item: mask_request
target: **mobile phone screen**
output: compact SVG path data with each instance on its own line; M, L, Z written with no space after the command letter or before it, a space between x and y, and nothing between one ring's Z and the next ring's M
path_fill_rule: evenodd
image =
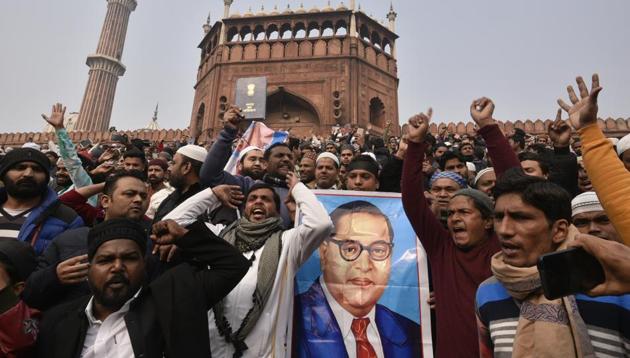
M596 259L581 248L572 248L565 250L551 253L541 256L538 263L538 268L540 275L544 294L547 299L555 299L577 293L585 292L599 284L604 282L605 276L602 266Z

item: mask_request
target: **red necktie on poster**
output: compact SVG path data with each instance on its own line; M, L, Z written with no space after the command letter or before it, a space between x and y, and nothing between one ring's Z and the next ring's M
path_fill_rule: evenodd
M356 343L356 358L378 358L373 347L368 340L367 335L367 328L370 322L369 318L362 318L360 319L354 319L351 326L351 330L354 335Z

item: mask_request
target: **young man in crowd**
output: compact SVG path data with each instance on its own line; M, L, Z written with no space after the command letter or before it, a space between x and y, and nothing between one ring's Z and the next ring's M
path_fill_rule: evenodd
M126 151L123 155L123 168L126 170L136 170L140 171L145 172L147 168L147 163L145 155L143 151L134 146L132 148Z
M378 191L380 183L379 182L379 165L373 158L368 155L363 154L356 157L349 163L347 170L345 187L347 190L362 191Z
M323 152L317 157L316 164L315 175L317 186L316 184L316 189L331 189L335 190L338 189L338 178L340 162L336 155L329 152Z
M157 210L161 204L175 189L169 185L166 179L168 168L168 164L165 160L157 158L159 159L152 159L149 163L148 167L147 186L147 194L149 198L149 205L145 214L148 218L153 219Z
M354 154L354 150L352 146L345 144L347 145L343 145L341 150L340 157L339 155L341 164L348 165L352 160L355 156Z
M250 146L243 149L239 155L237 162L237 171L240 175L247 176L255 180L262 180L267 168L267 164L264 158L264 152L259 148L254 146Z
M206 224L215 232L219 232L222 238L234 246L248 258L251 265L245 277L223 301L212 308L209 320L212 357L281 357L288 356L287 348L289 344L287 334L291 317L289 308L293 306L294 288L294 276L302 265L330 234L333 227L327 212L310 190L291 172L286 177L289 194L293 197L303 216L301 224L290 230L285 230L280 215L280 197L269 184L257 183L250 187L244 203L243 217L228 226ZM211 210L219 204L219 198L233 208L242 203L243 198L238 186L229 186L226 193L221 193L217 188L204 190L181 205L167 216L187 225L205 211Z
M37 345L39 357L111 356L120 357L210 357L207 309L221 301L230 290L241 280L249 265L248 261L233 247L207 230L201 222L186 229L171 221L161 222L155 225L152 236L156 244L177 245L188 261L166 272L150 284L146 284L146 254L147 234L143 227L135 221L120 217L98 225L88 232L88 282L92 294L55 308L45 314L42 322Z
M432 192L437 188L441 190L434 194L439 202L447 207L447 230L433 212L424 196L422 164L428 145L425 141L432 111L427 114L422 114L412 117L409 122L409 145L403 166L402 187L402 199L405 212L427 254L431 267L433 286L435 293L437 325L436 343L436 357L470 357L478 354L478 343L474 312L474 294L479 284L492 275L490 268L490 257L500 249L496 237L492 231L492 213L493 205L491 199L481 192L473 189L464 189L465 183L458 174L450 172L437 173L432 180ZM472 116L480 116L479 112L488 112L483 108L475 111ZM452 343L455 336L457 344Z
M569 194L559 186L539 177L526 175L516 168L500 177L494 190L496 202L493 226L501 244L501 251L491 258L493 276L480 285L476 297L476 308L479 329L480 353L481 357L519 357L523 356L574 357L585 357L603 355L627 356L630 352L628 343L630 329L628 297L612 297L592 298L582 295L568 296L554 300L547 300L542 293L539 271L536 266L541 255L566 248L571 235L571 207Z
M32 307L42 310L46 310L59 304L67 302L90 292L86 282L88 265L86 255L87 251L88 226L63 232L55 238L44 252L38 259L37 269L29 277L23 296L24 300ZM144 174L138 171L123 171L110 175L106 180L100 202L104 212L103 222L118 218L126 218L143 224L147 229L150 223L144 220L144 216L148 203L148 197Z
M441 156L439 160L440 170L445 171L457 173L460 176L466 180L468 180L469 175L467 166L465 161L462 156L454 152L449 151L445 153Z
M66 230L83 226L83 221L73 210L58 201L56 193L48 187L50 168L50 161L42 152L29 148L19 148L13 150L6 155L0 164L0 178L4 184L4 188L0 188L0 238L10 238L30 243L38 255L44 251L54 237Z

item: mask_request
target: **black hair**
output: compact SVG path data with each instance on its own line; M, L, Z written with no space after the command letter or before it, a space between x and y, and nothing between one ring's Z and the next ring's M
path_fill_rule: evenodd
M458 159L461 163L465 164L466 160L458 153L450 151L446 151L439 159L439 162L440 170L444 171L445 169L446 162L453 159Z
M268 160L271 155L272 150L279 147L284 147L290 150L292 149L285 143L283 143L279 142L281 143L276 143L267 148L264 153L264 159L267 160Z
M531 161L535 161L538 162L542 172L545 175L549 174L549 165L545 159L543 157L536 153L532 152L523 152L518 154L518 155L519 162L527 161L527 160Z
M125 151L123 155L123 159L130 158L139 158L144 163L146 163L146 157L143 151L134 146L129 150Z
M336 208L330 213L330 217L332 221L335 225L343 216L354 213L366 213L374 215L383 217L385 219L390 235L391 242L395 241L394 240L394 233L392 225L390 220L378 207L373 204L366 201L361 200L353 201L341 205Z
M515 134L508 138L510 139L514 142L518 144L520 147L524 149L525 147L525 140L524 136L517 134Z
M246 196L246 200L252 192L262 189L267 189L271 191L273 196L273 198L277 211L280 212L280 198L272 186L266 183L260 182L258 182L251 186Z
M495 201L499 200L500 196L513 193L519 195L524 202L542 211L550 224L550 225L558 220L563 219L571 222L571 196L565 189L545 179L538 177L526 175L521 168L509 168L498 180L493 190Z
M7 274L9 278L8 286L13 286L11 285L21 282L26 280L21 279L17 269L12 263L7 260L3 260L1 256L0 257L0 267L4 269L4 270ZM9 289L9 287L6 288Z
M147 181L146 180L146 175L142 171L136 170L120 170L105 178L105 185L103 191L105 195L111 196L116 188L117 183L120 179L124 178L129 177L135 178L143 182Z

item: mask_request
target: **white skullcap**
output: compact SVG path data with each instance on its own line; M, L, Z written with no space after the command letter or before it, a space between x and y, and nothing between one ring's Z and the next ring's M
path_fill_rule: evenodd
M362 153L361 154L361 155L365 155L370 156L373 160L378 162L374 153L370 152L364 152Z
M22 145L22 148L29 148L34 149L40 151L41 149L40 145L37 144L32 142L27 142Z
M247 154L248 153L254 150L258 150L261 151L263 150L255 146L248 146L240 152L237 162L241 162L241 161Z
M468 171L475 172L477 171L475 164L471 162L466 162L466 166L468 170Z
M617 150L617 154L620 156L626 151L630 149L630 134L628 134L619 140L619 141L616 145Z
M494 168L492 167L487 167L478 172L476 176L473 181L473 186L476 186L478 181L479 181L482 176L490 172L494 172Z
M589 191L581 194L577 196L573 199L571 203L572 209L572 216L583 213L589 212L600 211L604 211L604 210L598 198L597 194L593 191Z
M207 150L200 146L190 144L182 147L178 149L176 153L178 153L193 160L195 160L203 163L207 155Z
M614 138L607 138L613 145L617 145L617 144L619 141L619 139L617 138L612 137Z
M324 158L327 158L333 160L336 164L338 168L340 164L338 157L335 155L329 152L324 152L318 155L320 156L317 157L316 164L320 160Z

